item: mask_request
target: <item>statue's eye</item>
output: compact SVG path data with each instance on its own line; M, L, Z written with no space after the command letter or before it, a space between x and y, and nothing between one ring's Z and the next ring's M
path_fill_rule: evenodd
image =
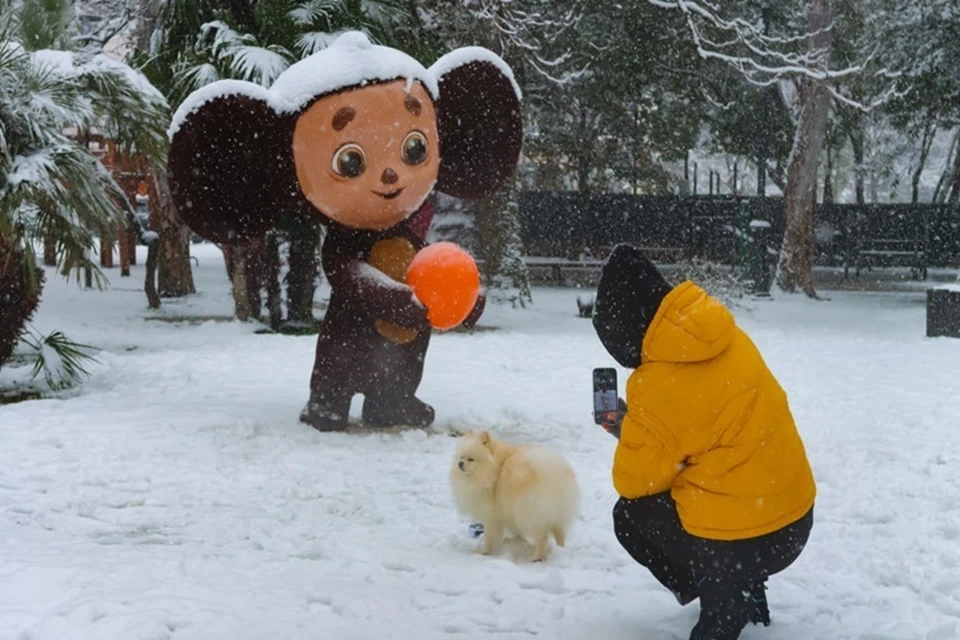
M365 156L362 148L358 145L354 143L348 143L338 148L333 157L332 164L333 170L338 174L345 177L352 178L360 176L365 171Z
M417 165L422 163L426 160L428 152L426 136L419 131L412 131L403 140L401 152L403 161L410 165Z

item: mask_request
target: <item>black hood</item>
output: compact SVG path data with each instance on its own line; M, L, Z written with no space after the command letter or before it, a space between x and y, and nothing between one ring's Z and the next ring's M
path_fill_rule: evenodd
M640 365L641 346L647 330L662 301L673 287L666 281L654 265L635 247L625 244L616 245L603 267L594 308L593 325L600 340L610 355L623 367L635 368Z

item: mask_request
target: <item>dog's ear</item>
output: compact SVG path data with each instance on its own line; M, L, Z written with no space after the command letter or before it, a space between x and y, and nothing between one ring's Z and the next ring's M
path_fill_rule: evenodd
M489 432L485 430L481 432L480 437L481 442L484 446L488 446L490 443L490 437Z

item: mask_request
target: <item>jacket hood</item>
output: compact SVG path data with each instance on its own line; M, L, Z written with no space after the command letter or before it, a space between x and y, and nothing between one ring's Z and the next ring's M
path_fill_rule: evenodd
M706 361L715 358L728 348L735 334L736 325L732 315L717 299L707 294L705 290L689 281L685 281L673 289L663 300L642 341L642 358L644 362L665 362L686 363Z
M648 259L636 248L626 244L621 244L614 248L603 267L597 291L592 322L600 341L611 356L623 367L635 368L641 364L641 346L648 328L653 321L661 303L671 290L671 286Z

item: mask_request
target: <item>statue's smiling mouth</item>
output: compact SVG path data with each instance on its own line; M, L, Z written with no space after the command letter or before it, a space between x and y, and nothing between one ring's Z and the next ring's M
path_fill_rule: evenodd
M374 191L377 195L384 199L390 200L395 198L399 196L403 192L404 188L398 188L385 193Z

